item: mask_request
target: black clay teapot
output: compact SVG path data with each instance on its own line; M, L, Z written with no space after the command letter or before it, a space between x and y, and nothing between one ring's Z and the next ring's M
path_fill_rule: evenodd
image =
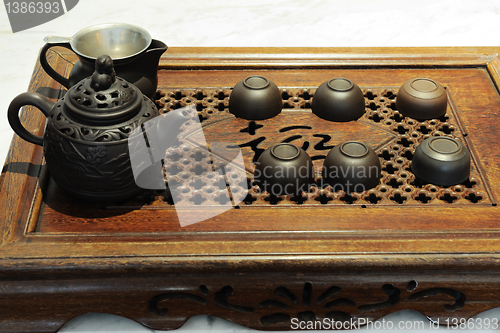
M142 189L135 184L128 148L129 134L146 122L159 114L155 104L132 84L116 76L110 56L100 56L95 63L95 71L92 76L82 80L76 84L57 102L53 102L41 94L30 92L19 95L11 103L8 110L8 120L14 131L26 141L43 146L46 163L52 177L57 184L71 194L89 201L108 202L124 200L138 194ZM47 120L43 138L28 132L21 124L18 113L20 108L26 105L33 105L39 109L47 116Z
M167 50L167 45L160 41L153 39L147 31L137 26L121 23L111 23L93 26L83 29L70 38L49 36L45 38L46 45L42 48L39 58L41 65L48 75L68 89L83 79L91 75L94 69L95 59L102 54L108 54L114 60L114 67L117 74L140 89L142 93L151 98L155 95L158 82L157 73L160 56ZM75 52L79 59L71 69L68 79L55 71L48 63L46 54L48 50L55 46L64 47Z

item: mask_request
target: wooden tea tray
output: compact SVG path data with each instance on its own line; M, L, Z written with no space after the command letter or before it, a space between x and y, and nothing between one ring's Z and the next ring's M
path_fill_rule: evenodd
M271 198L252 189L244 201L229 211L205 221L181 228L168 193L149 191L125 203L110 205L85 203L67 196L55 185L45 167L42 148L26 142L15 136L1 177L0 228L0 330L4 332L54 332L72 318L92 311L126 316L156 330L179 328L191 315L209 314L260 330L291 330L292 320L320 320L327 318L357 322L376 319L398 310L413 309L442 324L451 319L465 319L500 305L500 212L497 202L499 194L500 128L496 123L500 107L499 84L500 62L497 48L331 48L170 48L160 61L157 104L162 112L195 103L208 141L231 142L241 147L249 177L240 181L251 185L251 162L259 151L281 141L292 142L307 150L318 169L329 148L346 140L361 140L375 148L383 166L382 182L374 190L350 195L325 189L298 197ZM418 183L410 170L414 149L424 138L434 135L455 136L470 148L473 164L471 178L463 184L446 188ZM239 80L253 74L266 76L282 90L284 110L277 118L252 123L232 117L226 110L231 89ZM332 77L346 77L360 86L365 94L366 113L359 121L341 124L323 121L310 113L310 103L316 87ZM401 116L394 104L399 86L409 78L429 77L445 85L449 99L446 117L421 123ZM36 64L30 89L58 99L64 90ZM51 51L49 61L58 71L68 73L77 57L65 49ZM27 106L21 115L27 128L41 135L44 127L43 114ZM190 190L202 193L187 207L193 216L208 208L204 203L221 197L207 196L202 185L193 184ZM186 156L194 170L196 156Z

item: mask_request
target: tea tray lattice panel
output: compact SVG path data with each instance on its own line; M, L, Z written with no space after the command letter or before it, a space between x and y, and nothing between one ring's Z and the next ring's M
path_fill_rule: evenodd
M248 121L236 118L228 110L231 88L209 88L175 89L158 92L156 102L162 114L190 105L195 105L207 141L229 141L241 149L245 160L246 177L241 177L241 173L231 172L232 177L240 177L236 191L248 191L248 195L238 207L246 207L298 205L305 206L330 205L358 205L362 207L382 205L494 205L486 179L476 158L453 101L450 96L446 114L438 119L420 121L403 116L396 108L397 87L363 88L366 112L359 120L347 123L335 123L320 119L311 112L311 102L314 97L315 87L282 87L283 112L275 118L259 121ZM316 183L311 186L308 191L296 196L273 196L261 191L253 182L253 173L257 159L264 150L280 142L290 142L302 148L312 157L316 172ZM346 193L343 188L321 185L321 167L326 154L336 145L347 140L357 140L369 143L379 156L382 168L382 176L379 185L366 191ZM460 184L446 187L425 183L415 177L411 170L411 163L416 147L425 139L432 136L448 136L461 140L471 151L473 160L470 179ZM165 166L166 172L171 179L180 174L193 181L188 184L181 204L197 206L224 204L233 200L224 175L208 179L200 176L213 169L213 162L207 149L198 148L194 150L181 147L173 147L166 153ZM168 190L147 192L133 200L138 205L154 204L154 208L173 208L174 203Z

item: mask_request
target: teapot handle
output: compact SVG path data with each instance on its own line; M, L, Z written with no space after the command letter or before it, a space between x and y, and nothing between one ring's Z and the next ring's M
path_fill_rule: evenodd
M64 77L53 69L49 64L46 57L46 54L49 49L56 46L64 47L72 51L73 51L71 46L69 42L65 42L55 43L50 42L45 44L41 51L39 58L42 67L48 75L68 89L69 89L70 85L69 78Z
M19 117L19 111L23 106L30 105L37 107L47 117L55 103L46 97L40 94L32 92L27 92L19 95L13 99L8 108L8 120L10 125L14 131L18 135L23 139L31 143L43 146L43 138L33 134L26 129L22 124Z

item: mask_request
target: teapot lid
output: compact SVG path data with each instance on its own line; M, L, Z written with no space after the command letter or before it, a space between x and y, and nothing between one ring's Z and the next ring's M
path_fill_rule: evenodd
M95 64L95 70L92 76L84 79L68 90L68 97L64 100L69 114L81 122L94 125L107 125L116 124L127 120L136 115L141 110L143 96L139 89L132 84L119 77L116 77L112 59L108 55L104 55L97 58Z

